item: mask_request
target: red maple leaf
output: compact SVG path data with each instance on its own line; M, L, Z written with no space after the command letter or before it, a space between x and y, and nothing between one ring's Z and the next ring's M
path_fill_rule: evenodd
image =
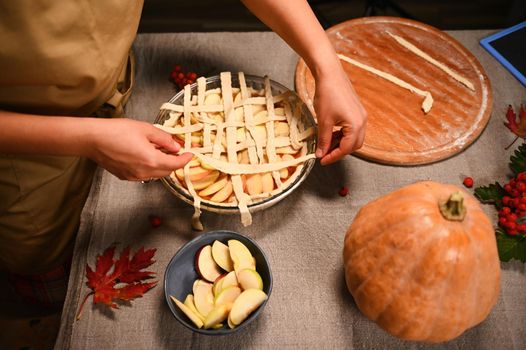
M511 131L519 137L526 137L526 106L522 105L521 106L518 119L516 114L513 109L514 108L509 104L506 115L507 122L505 124Z
M115 246L111 246L106 249L102 255L98 255L96 260L95 271L87 263L86 268L87 285L92 291L86 295L79 309L77 319L79 319L82 313L83 307L89 296L93 294L93 303L102 303L114 309L118 309L118 305L114 302L118 300L128 301L140 297L146 292L156 285L158 281L150 282L142 282L143 280L153 278L156 273L149 271L141 271L154 263L153 257L157 249L144 250L143 246L130 258L130 246L124 248L119 258L114 261Z

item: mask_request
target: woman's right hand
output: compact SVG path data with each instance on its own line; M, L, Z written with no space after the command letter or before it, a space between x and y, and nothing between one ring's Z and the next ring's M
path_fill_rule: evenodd
M120 179L133 181L164 177L169 175L174 170L182 167L192 159L193 155L189 152L181 155L176 155L180 149L180 145L173 139L171 134L159 129L148 123L129 119L122 118L120 119L104 119L96 120L91 131L91 143L86 155L91 159Z

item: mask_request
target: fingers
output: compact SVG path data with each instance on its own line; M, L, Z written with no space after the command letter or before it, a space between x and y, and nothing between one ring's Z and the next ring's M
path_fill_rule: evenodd
M165 150L168 153L176 154L180 149L180 145L176 142L174 140L170 134L164 131L154 127L155 130L150 134L148 136L149 141L153 143L157 146L156 148Z
M184 153L181 155L175 156L177 155L171 155L159 152L158 158L159 164L159 169L172 171L184 167L193 157L193 153Z
M331 164L341 159L345 156L351 153L355 148L357 137L356 133L352 133L352 131L344 127L343 132L343 136L338 146L332 150L320 160L321 165L326 165Z
M365 138L365 126L361 128L358 134L358 135L355 146L352 151L360 149L363 146Z
M339 147L334 149L326 155L320 160L320 164L323 165L328 165L336 162L340 160L345 156L350 154L353 150L352 148L348 149L347 147L343 148L341 146Z
M331 145L333 124L329 123L325 123L319 122L318 132L317 147L315 154L317 158L321 158L327 154Z

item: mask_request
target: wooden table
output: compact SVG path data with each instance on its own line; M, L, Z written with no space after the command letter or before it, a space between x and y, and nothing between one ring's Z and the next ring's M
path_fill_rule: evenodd
M174 319L165 303L162 285L165 268L171 258L182 245L196 235L189 227L193 208L174 197L159 183L144 184L121 181L103 170L98 173L83 214L81 227L77 238L69 287L56 349L175 349L308 348L324 349L335 348L420 349L430 346L401 341L384 332L359 312L345 287L342 262L343 238L347 228L361 206L374 198L415 181L428 179L460 185L464 175L473 176L476 185L506 180L508 157L512 150L503 150L515 138L502 124L507 104L526 103L526 90L478 45L478 40L492 32L488 31L459 31L450 33L478 58L491 80L495 103L489 124L478 140L464 151L452 158L430 165L414 167L387 166L349 157L335 165L324 167L317 165L304 184L289 197L275 206L254 215L253 225L243 228L237 218L205 213L202 218L207 230L228 229L240 232L257 240L269 258L274 277L274 288L267 307L257 320L242 331L226 338L195 335ZM271 77L292 89L297 56L273 33L140 34L135 43L138 65L136 88L127 108L128 117L153 121L161 104L175 93L167 78L175 62L207 76L223 71L238 71ZM86 263L94 264L94 258L113 242L121 242L121 246L157 248L156 263L151 267L158 275L159 285L142 297L114 312L88 304L80 321L73 320L80 302L87 291L84 276ZM502 288L499 300L486 321L453 341L433 347L443 349L521 349L526 343L526 272L524 263L502 263ZM163 217L162 227L152 228L147 218L150 213ZM340 197L337 192L343 184L351 188L348 197ZM495 221L496 216L491 207L484 207Z

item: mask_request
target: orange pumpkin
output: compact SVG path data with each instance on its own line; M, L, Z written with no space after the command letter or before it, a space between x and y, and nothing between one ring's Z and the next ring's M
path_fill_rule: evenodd
M500 287L500 267L492 223L482 210L477 200L465 191L455 186L426 181L407 186L369 203L360 210L346 234L343 255L347 286L361 312L391 334L403 339L430 342L440 342L450 340L462 334L465 330L478 324L486 318L497 301Z

